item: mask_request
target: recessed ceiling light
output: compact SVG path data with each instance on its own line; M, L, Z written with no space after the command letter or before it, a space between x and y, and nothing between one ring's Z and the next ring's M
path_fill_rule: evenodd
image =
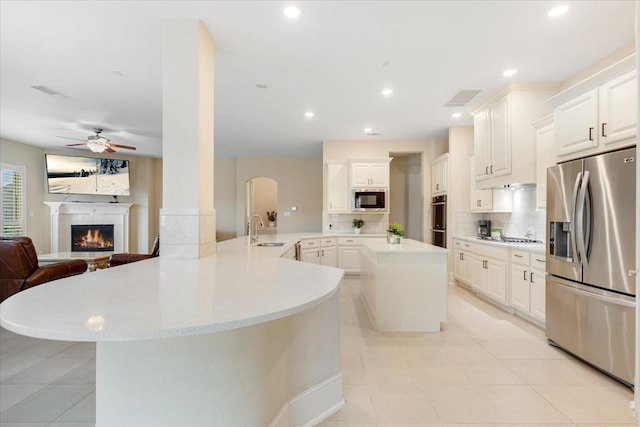
M365 128L364 131L366 133L370 133L372 132L372 128Z
M455 119L457 119L461 117L462 115L462 113L458 112L454 112L456 113L453 113L451 117Z
M393 92L393 89L389 88L386 88L382 90L382 95L386 96L390 96Z
M293 19L297 18L300 14L300 10L297 8L293 6L289 6L284 9L284 14L289 18Z
M314 113L311 111L307 111L306 113L305 111L305 115L307 118L311 118L314 117Z
M505 71L504 70L503 75L505 77L509 77L513 76L517 73L517 69L509 69Z
M256 87L260 89L264 89L268 88L268 85L263 83L260 83L256 84Z
M569 5L560 5L550 9L547 13L549 17L557 17L567 12L569 7L567 6Z

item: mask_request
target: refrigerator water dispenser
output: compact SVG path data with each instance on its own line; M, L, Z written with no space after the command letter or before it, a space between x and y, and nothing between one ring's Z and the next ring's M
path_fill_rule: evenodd
M549 251L550 255L568 262L573 262L573 253L571 241L571 233L572 231L571 222L559 222L553 221L549 223Z

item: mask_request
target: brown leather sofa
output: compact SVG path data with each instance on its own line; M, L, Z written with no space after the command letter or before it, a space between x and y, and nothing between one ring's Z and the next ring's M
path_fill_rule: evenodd
M83 273L87 270L87 263L83 260L73 260L47 265L40 267L38 263L37 253L30 237L0 237L0 302L18 292L40 284L59 279Z
M109 262L109 266L112 267L143 260L159 256L159 250L160 240L159 236L156 236L153 245L151 254L128 254L124 253L114 254L110 256Z

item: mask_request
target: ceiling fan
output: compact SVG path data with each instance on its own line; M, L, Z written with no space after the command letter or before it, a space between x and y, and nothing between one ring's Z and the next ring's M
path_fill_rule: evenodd
M136 147L118 144L112 142L107 138L100 135L103 129L99 128L92 128L96 135L91 135L87 137L86 141L82 140L82 139L66 137L62 136L58 136L59 138L70 139L81 141L85 141L83 143L69 144L65 145L71 147L76 146L80 146L84 145L89 148L92 152L97 153L101 153L105 152L112 153L116 151L114 148L120 148L132 150L136 150Z

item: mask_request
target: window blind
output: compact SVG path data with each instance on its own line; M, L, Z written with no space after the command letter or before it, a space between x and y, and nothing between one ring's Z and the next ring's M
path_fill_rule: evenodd
M26 175L26 167L20 166L0 163L0 185L2 189L2 215L0 219L0 228L3 236L18 236L26 234L25 201L25 197L26 185L25 181Z

